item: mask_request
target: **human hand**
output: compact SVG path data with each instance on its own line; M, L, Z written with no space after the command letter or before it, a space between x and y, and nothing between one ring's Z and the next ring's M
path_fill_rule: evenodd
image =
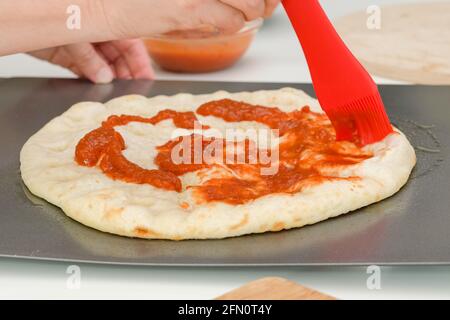
M134 39L130 40L118 40L92 44L88 43L73 44L30 52L28 53L35 57L63 67L68 69L80 77L86 78L95 83L110 83L114 78L125 79L152 79L154 75L146 49L141 40Z
M103 2L104 13L113 34L118 38L141 37L178 30L186 30L199 28L206 25L213 26L226 33L234 32L242 28L245 22L257 18L270 16L281 0L162 0L98 0Z
M135 40L131 44L127 41L116 42L111 40L137 38L174 31L213 27L225 33L236 31L242 27L246 20L269 16L281 0L113 0L81 0L77 1L83 23L80 29L67 28L67 8L72 5L72 0L41 0L38 7L34 5L35 0L24 0L18 1L0 1L0 33L2 37L0 44L0 56L22 52L31 52L32 55L69 68L78 74L95 81L107 81L111 76L107 68L100 68L105 71L100 76L95 73L98 69L89 67L90 63L84 61L86 56L94 57L98 66L110 65L111 71L119 77L148 77L152 74L148 62L144 62L144 47ZM104 45L99 42L106 42L111 49L104 49L108 52L119 51L111 55L122 59L111 58L103 52ZM144 66L142 71L138 72L136 65ZM136 61L130 58L136 55L140 58ZM72 43L85 43L75 45ZM129 50L130 45L133 49Z
M270 16L281 0L151 0L150 0L92 0L97 4L96 8L104 8L91 15L101 21L106 20L105 24L109 26L111 34L106 37L112 39L125 39L143 37L148 35L178 30L195 29L206 25L213 26L224 32L233 32L241 29L246 20L251 20L261 17ZM96 83L109 83L113 78L128 79L152 79L154 75L145 47L141 40L118 40L96 43L83 43L71 44L29 52L33 56L67 68L79 76L87 78Z

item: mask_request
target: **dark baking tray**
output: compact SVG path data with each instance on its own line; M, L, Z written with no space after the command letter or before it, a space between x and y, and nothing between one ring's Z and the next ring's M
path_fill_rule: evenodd
M206 93L218 90L238 91L281 88L287 86L299 88L313 94L311 84L241 83L156 81L118 81L113 84L95 86L80 80L15 78L0 80L0 256L8 257L120 264L207 266L282 265L431 264L450 264L450 163L448 159L450 152L450 87L438 86L381 86L381 92L393 122L406 133L417 151L418 164L408 184L396 195L384 201L343 216L300 229L220 240L170 242L172 241L130 239L103 233L84 226L68 218L57 208L31 195L21 181L19 169L19 151L26 140L47 122L64 111L73 104L82 100L105 101L121 95L135 93L146 95L173 94L181 92Z

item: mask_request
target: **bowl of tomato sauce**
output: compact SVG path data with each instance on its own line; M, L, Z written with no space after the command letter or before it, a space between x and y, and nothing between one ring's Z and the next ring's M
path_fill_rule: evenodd
M258 19L246 23L244 27L236 33L230 34L223 34L218 30L210 27L206 27L193 30L183 31L175 31L161 35L149 37L144 39L149 54L154 62L164 69L174 72L195 73L202 73L215 71L224 69L236 63L245 53L253 40L255 35L263 23L263 19Z

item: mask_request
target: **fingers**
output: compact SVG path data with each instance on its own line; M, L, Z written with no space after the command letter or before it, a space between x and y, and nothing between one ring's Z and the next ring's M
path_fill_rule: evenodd
M245 22L245 17L241 10L217 0L191 0L189 1L184 1L184 7L181 8L185 15L185 21L182 25L182 29L195 29L207 25L216 27L219 30L225 33L229 33L236 32L244 26Z
M68 69L78 76L83 76L79 69L73 64L73 60L64 47L57 47L45 49L29 52L30 55L36 58L47 61L53 64L58 65L64 68Z
M106 42L104 43L96 44L97 50L103 54L113 70L114 70L116 77L120 79L131 79L132 77L127 64L122 56L120 51L113 46L111 42Z
M219 1L232 7L242 12L244 15L247 21L253 20L262 17L270 17L280 2L280 0L219 0Z
M63 67L70 70L78 76L87 78L93 82L98 83L109 83L116 77L122 79L154 79L154 74L146 48L142 40L135 39L129 40L121 40L92 44L87 43L70 45L29 52L29 54L35 57Z
M280 2L280 0L265 0L265 8L264 17L267 18L271 16L277 7Z
M136 39L131 39L129 40L117 40L98 44L99 51L104 54L110 65L114 67L117 77L123 79L154 79L154 74L146 48L142 40Z
M219 1L230 6L242 12L244 15L247 21L253 20L258 18L264 16L266 9L265 0L221 0Z
M120 79L154 79L154 74L145 46L141 40L135 39L130 40L120 40L101 43L93 45L91 44L77 44L65 46L64 50L70 59L64 58L64 66L79 75L83 76L96 83L109 83L116 77Z
M65 49L68 55L71 57L73 68L90 80L95 83L108 83L112 81L114 77L113 71L109 65L102 56L98 53L93 45L88 43L81 44L73 44L65 46Z

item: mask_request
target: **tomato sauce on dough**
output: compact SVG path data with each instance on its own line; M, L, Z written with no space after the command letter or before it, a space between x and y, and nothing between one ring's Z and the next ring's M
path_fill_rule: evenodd
M76 146L75 161L82 166L92 167L97 166L110 178L136 184L147 184L169 191L181 192L183 187L191 189L198 203L218 201L234 205L243 204L267 195L280 193L289 194L300 192L305 187L331 180L348 179L355 179L359 177L341 177L335 173L346 166L357 164L374 156L369 152L365 151L359 147L358 141L336 141L335 131L326 115L313 112L307 106L292 112L283 112L279 108L253 105L228 99L206 102L195 111L198 115L218 117L228 122L255 121L277 130L281 139L278 148L278 157L277 170L274 174L266 175L261 174L261 169L264 165L258 162L252 163L245 157L245 163L233 163L204 161L200 155L201 162L189 163L175 163L171 156L174 148L181 142L182 137L171 140L157 148L158 153L154 161L158 168L153 170L144 169L125 158L122 152L126 147L123 138L114 128L134 121L154 125L164 120L171 119L177 128L193 129L197 118L194 112L179 112L171 110L165 110L150 118L129 115L111 116L98 128L85 135ZM196 172L200 175L219 167L228 174L214 175L199 185L183 186L179 177L190 172ZM192 134L190 143L192 156L199 151L194 148L199 142L203 150L213 143L221 142L224 147L229 142L216 138L206 138L198 134ZM257 148L253 142L247 139L240 142L231 142L235 144L242 144L240 149L248 156L250 148ZM224 149L218 160L224 160L230 156L228 149ZM265 149L266 154L273 151Z

